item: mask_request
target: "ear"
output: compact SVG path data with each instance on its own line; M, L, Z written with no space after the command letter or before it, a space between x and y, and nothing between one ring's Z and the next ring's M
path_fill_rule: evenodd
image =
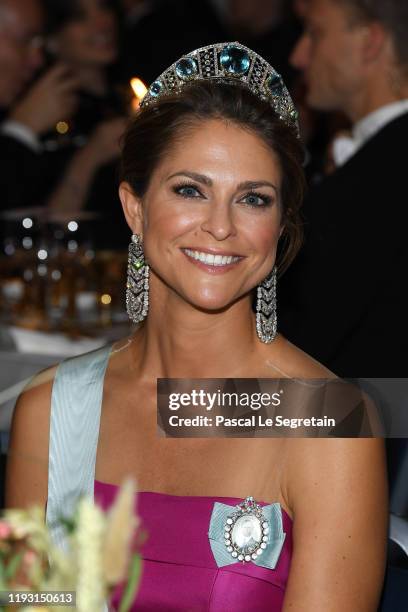
M380 22L373 22L365 25L365 30L362 49L365 62L370 63L375 62L380 56L382 54L388 43L389 35Z
M126 220L133 234L143 234L143 212L142 201L134 193L128 182L121 182L119 189L119 195Z

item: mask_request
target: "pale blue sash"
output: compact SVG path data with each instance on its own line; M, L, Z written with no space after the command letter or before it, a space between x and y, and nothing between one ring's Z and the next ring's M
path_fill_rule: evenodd
M72 513L79 497L83 495L88 495L93 498L96 456L99 433L104 377L111 350L111 344L95 351L64 361L58 366L53 384L51 404L49 448L48 491L46 522L49 527L55 543L65 549L66 545L64 530L59 523L61 516L69 517Z

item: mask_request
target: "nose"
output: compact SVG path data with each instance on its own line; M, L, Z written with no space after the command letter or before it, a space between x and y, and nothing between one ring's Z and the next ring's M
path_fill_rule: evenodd
M309 63L310 55L310 38L307 33L304 33L299 40L295 46L290 56L289 60L291 65L295 68L299 70L304 70L308 67Z
M229 205L228 202L215 202L208 209L206 218L204 220L201 225L202 232L203 231L210 234L215 240L220 241L224 240L229 237L236 235L236 230L233 219L233 214Z

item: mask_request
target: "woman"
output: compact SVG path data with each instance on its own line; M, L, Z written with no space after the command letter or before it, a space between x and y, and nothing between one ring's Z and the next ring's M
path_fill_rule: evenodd
M61 69L63 78L75 82L75 90L66 93L75 98L76 109L72 116L62 117L55 129L44 136L44 165L47 178L46 195L49 207L55 211L78 213L83 210L97 210L99 214L113 221L110 232L103 231L99 238L101 246L126 246L127 235L116 192L116 167L119 154L119 139L125 127L126 102L116 84L112 81L109 70L116 60L118 55L117 34L117 21L112 2L97 0L46 0L48 24L47 49L55 65L51 70Z
M236 43L216 45L190 53L155 80L125 138L120 194L126 218L134 237L131 247L127 297L129 314L134 321L143 321L131 338L113 347L69 361L36 381L20 398L14 415L7 483L8 506L48 501L47 518L49 524L81 489L93 492L106 508L125 474L135 475L139 485L139 511L149 535L143 552L144 572L135 610L230 610L375 611L382 583L386 536L386 491L382 445L379 440L254 438L169 439L156 436L156 382L158 378L331 378L332 374L276 333L274 274L278 242L283 241L278 263L283 270L295 255L300 239L299 209L303 186L302 155L292 103L278 75L256 54ZM266 539L248 560L242 544L248 533L238 529L225 544L216 540L225 527L216 512L231 512L239 504L251 534L252 520L260 531L266 524ZM255 317L251 306L255 287L272 307L268 315ZM259 527L255 512L271 513Z

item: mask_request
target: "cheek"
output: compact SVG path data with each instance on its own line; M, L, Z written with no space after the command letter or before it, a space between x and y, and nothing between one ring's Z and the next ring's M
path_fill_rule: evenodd
M257 248L260 254L267 258L268 257L276 254L277 247L279 238L279 228L272 228L269 232L265 231L260 232L258 238L257 244Z
M247 217L242 220L241 231L246 237L249 243L252 243L254 247L261 252L270 251L276 248L279 239L281 228L281 213L275 206L271 211L265 211L258 215L254 214L253 218Z
M145 237L145 247L147 256L154 259L154 254L159 254L162 259L166 257L166 253L171 253L175 243L182 237L186 235L192 235L197 225L193 220L190 215L183 214L175 214L174 210L171 214L156 210L150 210L144 212L143 225L143 233Z
M18 51L11 46L0 50L1 58L1 69L10 72L15 69L16 66L22 66L24 58L22 53L18 53Z
M333 69L333 45L327 41L323 41L317 44L316 44L313 55L314 60L313 64L315 76L319 77L323 74L324 75L329 75Z
M177 205L170 203L163 202L158 206L146 206L144 213L144 220L143 224L145 233L148 234L165 237L168 242L190 231L198 230L202 220L203 212L201 208L193 205L189 206L183 202Z
M72 26L65 34L61 36L60 41L60 46L61 52L65 55L75 57L81 50L84 45L86 45L86 40L87 38L85 29L78 25L79 26Z
M116 20L115 16L111 13L110 12L105 14L103 21L101 20L102 23L105 28L110 28L108 29L116 30Z

